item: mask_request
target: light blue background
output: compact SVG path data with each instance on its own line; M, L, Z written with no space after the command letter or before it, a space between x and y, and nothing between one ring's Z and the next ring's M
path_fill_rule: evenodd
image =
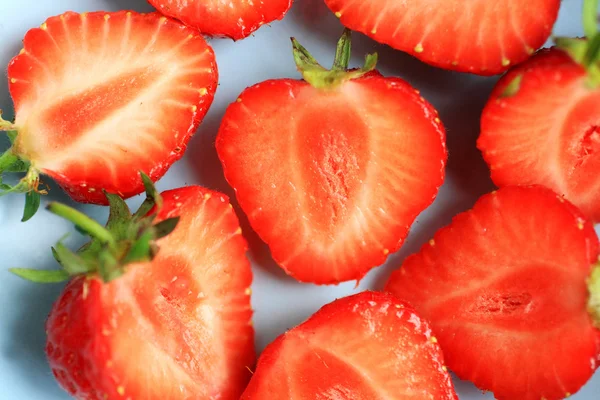
M353 282L334 287L318 287L296 283L275 266L264 245L248 228L243 217L242 222L251 244L255 278L253 300L258 349L262 348L285 330L301 322L321 306L339 297L369 288L378 288L407 255L416 251L441 227L448 223L453 215L470 207L478 197L492 188L487 169L475 147L479 114L497 78L476 77L443 71L427 66L410 57L355 34L353 65L359 65L366 52L378 51L380 56L379 68L383 74L403 77L419 90L439 111L448 131L449 159L446 182L435 204L420 216L402 250L391 256L386 265L373 271L355 288ZM42 286L27 283L7 273L9 267L55 268L49 249L65 232L74 232L71 225L42 210L28 223L20 223L24 198L16 196L0 198L0 341L0 400L65 400L69 397L57 386L46 363L44 352L44 320L61 289L60 285ZM213 145L215 135L225 108L245 87L269 78L298 77L291 55L289 36L295 36L323 63L331 63L336 40L342 29L336 18L327 11L322 0L298 0L285 20L262 28L252 37L237 43L227 40L210 40L216 52L221 80L214 104L185 156L157 185L160 190L196 183L233 195L224 180ZM69 10L80 11L132 9L140 11L152 10L143 0L0 0L0 65L5 66L20 49L23 36L28 29L39 25L48 17ZM559 35L580 35L581 0L564 0L560 17L555 29ZM600 373L598 373L572 400L600 400ZM471 385L456 380L461 400L494 399L490 394L483 394ZM12 117L12 104L7 91L6 78L0 80L0 106L8 117ZM102 221L106 219L106 208L92 206L77 206ZM51 193L43 202L51 200L70 201L54 185ZM67 240L74 246L81 244L82 237L75 233ZM8 143L0 138L0 150ZM141 199L135 198L129 203L137 205Z

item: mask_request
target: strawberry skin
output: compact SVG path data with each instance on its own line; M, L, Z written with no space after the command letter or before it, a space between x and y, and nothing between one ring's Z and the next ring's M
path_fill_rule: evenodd
M400 247L417 215L433 201L443 181L446 158L445 132L435 110L405 81L371 72L360 78L345 82L334 88L318 89L303 81L287 79L266 81L245 90L227 110L218 134L216 146L228 182L235 188L237 197L253 228L270 247L272 256L285 271L299 281L327 284L360 279L372 268L383 263L389 254Z
M482 197L471 210L458 215L449 226L440 230L420 252L407 258L400 270L394 272L385 289L411 303L423 317L430 321L443 349L448 366L461 378L473 381L480 389L492 391L498 400L559 400L577 392L593 374L598 365L597 355L600 351L600 332L595 328L587 310L588 292L586 281L598 259L599 245L593 226L578 209L548 189L539 186L527 187L506 187Z
M552 49L540 52L529 61L511 70L500 80L483 112L481 120L481 134L477 144L490 167L492 178L497 185L516 185L539 184L550 188L578 206L587 216L595 221L600 220L600 180L597 173L600 168L600 88L587 85L587 71L562 50ZM506 94L507 89L517 79L519 84L516 93Z
M214 53L198 32L158 13L140 14L128 10L114 13L97 12L81 14L70 12L49 19L38 28L28 31L24 39L24 49L11 62L8 68L9 87L15 108L15 127L19 131L14 148L15 154L31 163L32 169L53 177L75 201L106 204L102 189L128 198L144 190L138 171L145 171L155 182L183 155L188 141L197 128L212 102L218 78Z
M253 1L243 0L216 1L212 0L148 0L150 4L165 15L175 18L207 35L217 37L228 37L235 40L243 39L265 24L282 19L292 5L293 0L257 0Z
M248 368L253 366L255 361L249 290L252 278L249 261L245 257L246 246L237 219L225 195L194 186L163 192L164 206L160 209L157 221L180 216L180 221L174 232L159 241L160 253L151 263L131 265L125 275L107 284L96 278L78 277L70 282L54 306L47 322L47 353L53 372L61 386L76 398L81 400L144 399L151 400L238 399L250 378Z
M495 75L525 60L548 39L558 15L561 0L494 0L407 0L403 1L391 0L325 0L327 5L346 27L364 34L379 42L408 53L429 64L446 69L483 75Z
M318 400L346 399L351 400L389 400L416 399L443 400L458 399L448 372L444 366L442 353L427 323L420 318L409 305L389 294L369 292L365 292L337 300L325 306L304 323L282 335L267 347L261 356L255 374L240 400L269 400L273 399Z

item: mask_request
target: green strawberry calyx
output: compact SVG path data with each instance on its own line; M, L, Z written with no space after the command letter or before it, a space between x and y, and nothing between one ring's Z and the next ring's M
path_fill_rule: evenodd
M298 69L303 76L304 80L316 88L321 89L332 89L337 87L349 80L359 78L375 69L377 63L378 57L377 53L368 54L365 59L365 63L363 67L359 69L348 70L351 54L351 30L345 29L337 44L336 53L332 69L327 69L319 64L315 58L294 38L291 38L292 42L294 59Z
M559 37L555 39L557 47L568 53L574 61L581 65L586 69L589 78L588 83L591 88L597 88L600 84L600 33L598 27L598 8L600 0L584 0L583 13L583 25L585 36L584 38L579 38Z
M24 222L30 219L37 211L40 205L41 195L47 194L47 189L41 184L40 180L39 171L31 165L29 161L16 154L14 145L18 132L15 127L11 122L2 119L0 110L0 132L5 131L12 146L0 155L0 197L13 193L26 193L25 207L22 220ZM24 177L15 184L11 185L3 181L3 175L6 173L27 173Z
M589 298L588 303L588 309L593 321L594 321L596 327L600 330L600 261L594 267L588 281Z
M93 239L75 252L71 251L60 240L52 250L53 255L62 268L54 270L43 270L12 268L11 272L25 279L38 283L55 283L65 281L77 276L96 276L106 283L110 282L124 274L128 266L153 260L159 249L156 241L171 233L176 227L180 217L174 217L155 223L156 216L162 205L162 200L149 177L142 173L141 175L146 189L147 198L133 215L124 200L117 195L105 192L110 206L109 218L105 227L74 208L55 202L49 203L47 210L74 223L78 231Z

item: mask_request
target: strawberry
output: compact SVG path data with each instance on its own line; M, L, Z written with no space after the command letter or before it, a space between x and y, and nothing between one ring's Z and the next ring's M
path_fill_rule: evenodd
M165 15L175 18L209 36L226 37L236 40L245 38L264 25L283 18L292 5L292 0L262 0L258 1L238 0L230 0L226 2L209 0L148 0L150 4Z
M217 136L216 147L227 180L236 191L237 198L255 231L270 247L272 256L285 271L299 281L327 284L360 279L372 268L383 263L389 254L400 247L417 215L433 201L443 180L446 159L445 132L437 113L410 85L401 79L384 77L375 71L376 55L369 55L363 69L347 71L350 48L350 33L347 29L340 41L333 70L326 70L294 39L294 55L305 80L280 79L263 82L245 90L227 110Z
M301 325L283 334L267 347L261 356L255 373L241 400L293 399L297 400L334 399L372 400L379 399L426 399L437 400L458 399L443 360L442 352L426 321L422 320L409 305L389 294L365 292L337 300L325 306Z
M60 184L73 199L82 202L107 204L102 189L126 198L142 192L144 187L137 173L144 170L155 182L184 154L187 143L210 106L217 86L217 70L213 51L198 32L157 13L145 14L122 11L114 13L97 12L81 14L70 12L51 18L25 35L23 51L10 62L8 69L9 87L15 108L15 124L3 121L0 127L9 131L14 146L0 158L0 171L28 171L27 177L14 187L3 186L5 192L45 192L39 186L39 173L50 176Z
M525 2L521 0L427 0L361 0L325 0L327 5L346 27L363 33L377 41L406 52L429 64L446 69L483 75L495 75L525 60L548 39L558 15L561 0L532 0Z
M94 400L133 399L162 400L215 399L238 400L250 377L249 369L255 362L250 302L251 269L245 256L246 246L236 217L225 195L193 186L167 191L158 198L163 205L148 217L142 218L143 210L131 217L125 203L117 196L108 194L112 206L111 217L106 229L82 217L73 217L74 211L57 204L51 205L52 210L73 220L82 229L95 236L95 240L75 254L59 243L54 252L64 269L55 271L12 270L21 276L39 282L53 282L71 278L52 310L47 322L47 355L53 372L60 385L77 399Z
M471 380L481 389L492 391L498 400L559 400L577 392L597 369L600 350L600 292L600 266L593 266L598 262L599 244L593 226L576 207L545 187L528 187L506 187L482 197L471 210L458 215L449 226L442 229L418 253L407 258L401 268L391 276L386 289L411 303L420 314L431 323L443 350L448 365L460 378Z
M539 184L549 187L572 202L594 221L600 221L600 180L597 173L600 167L600 69L598 59L599 53L597 43L600 36L593 40L564 39L558 41L561 48L541 51L525 63L509 71L497 84L483 112L481 120L481 133L477 144L490 167L492 179L498 186Z

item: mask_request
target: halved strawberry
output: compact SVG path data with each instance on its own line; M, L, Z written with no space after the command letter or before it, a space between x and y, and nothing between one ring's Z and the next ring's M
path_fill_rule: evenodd
M152 5L165 15L178 19L189 26L198 29L201 33L218 37L228 37L235 40L243 39L251 34L263 25L283 18L292 5L293 0L261 0L257 1L239 0L230 0L226 2L219 0L148 0Z
M241 400L293 399L298 400L331 399L376 400L426 399L437 400L457 399L450 377L444 364L441 350L427 323L420 318L410 306L389 294L364 292L359 294L337 300L325 306L304 323L280 336L266 348L259 360L257 369Z
M399 248L416 216L432 202L443 180L446 157L445 132L435 110L406 82L397 78L387 78L373 72L376 58L369 55L365 69L347 71L350 35L348 30L340 42L334 68L329 71L320 66L298 42L294 44L297 63L307 81L284 79L266 81L245 90L227 110L218 134L216 146L228 182L235 188L239 202L257 233L270 246L273 257L286 272L301 281L325 284L361 279L370 269L383 263L389 254Z
M113 208L107 234L115 239L115 252L110 252L110 243L99 246L100 234L83 221L75 220L81 229L93 231L97 239L74 255L59 244L56 249L57 257L65 269L52 272L13 270L20 275L38 281L55 281L63 275L72 275L78 270L86 275L74 277L55 304L47 321L47 353L53 373L61 386L77 399L95 400L132 399L165 400L213 399L238 400L250 377L249 369L255 362L250 300L251 269L245 254L247 247L234 212L225 196L196 186L167 191L161 195L163 204L154 220L131 218L124 203L118 203L118 197L109 195ZM179 222L172 233L154 243L146 235L162 234L166 223L170 228L174 217L179 217ZM161 249L152 260L142 257L156 252L156 245ZM127 234L140 235L135 242L128 241ZM145 220L156 224L142 230Z
M30 173L18 188L8 189L15 191L30 191L37 188L39 172L51 176L77 201L107 204L102 189L127 197L140 193L144 187L137 173L144 171L154 180L159 179L175 161L183 155L187 143L210 106L217 84L217 70L213 51L198 32L157 13L143 14L127 11L113 13L97 12L81 14L69 12L49 19L38 28L30 30L25 37L23 50L8 66L9 87L15 106L15 123L4 128L19 131L13 147L2 159L9 161L9 157ZM14 169L0 162L0 172Z
M548 189L540 187L506 187L480 198L472 210L458 215L449 226L440 230L420 252L406 259L402 267L391 276L386 289L411 303L423 317L430 321L443 349L448 365L459 377L473 381L480 389L492 391L498 400L559 400L577 392L592 375L598 365L597 357L600 352L600 331L594 327L594 319L600 328L600 266L586 285L594 264L598 262L599 244L592 224L572 205Z
M561 0L468 0L361 0L324 0L328 6L348 28L364 33L377 41L406 52L429 64L447 69L484 75L493 75L505 71L509 67L525 60L548 39L558 15Z
M586 68L565 52L557 48L542 51L527 62L511 70L500 80L483 112L481 120L481 134L477 144L490 167L492 178L497 185L540 184L548 187L570 200L595 222L600 220L600 122L600 77L594 83ZM581 44L585 46L586 41L574 41Z

